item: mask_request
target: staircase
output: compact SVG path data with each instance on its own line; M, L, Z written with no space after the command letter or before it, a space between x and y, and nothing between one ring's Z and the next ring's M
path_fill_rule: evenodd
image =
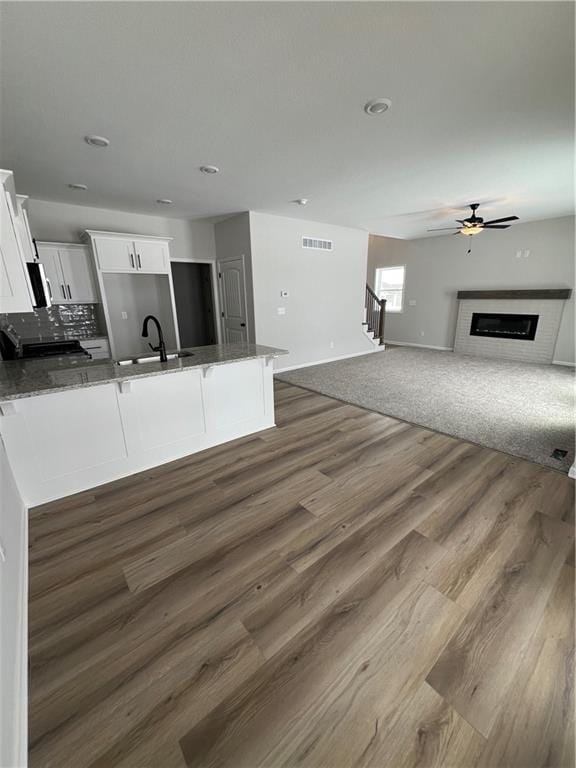
M384 346L384 328L386 299L379 299L375 292L366 283L364 318L362 325L364 332L375 346Z

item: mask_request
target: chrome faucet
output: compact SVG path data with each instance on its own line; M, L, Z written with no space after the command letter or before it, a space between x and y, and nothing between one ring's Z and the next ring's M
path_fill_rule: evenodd
M158 334L158 346L155 347L149 343L150 348L154 351L160 353L160 362L167 362L166 349L161 325L156 317L152 315L147 315L144 320L142 331L142 337L148 338L148 322L152 321L156 326Z

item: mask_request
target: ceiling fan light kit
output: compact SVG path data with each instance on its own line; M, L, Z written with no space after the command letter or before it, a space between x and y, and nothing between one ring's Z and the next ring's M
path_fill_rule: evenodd
M498 219L491 220L486 222L482 217L476 215L476 212L480 205L479 203L474 203L469 206L472 211L472 215L463 220L457 220L458 227L446 227L431 229L427 231L442 231L451 230L455 234L461 234L465 236L473 236L479 234L487 229L505 229L512 225L508 222L518 221L519 216L510 216Z
M478 226L471 225L473 226L464 226L458 230L458 233L468 236L472 236L481 233L484 227Z

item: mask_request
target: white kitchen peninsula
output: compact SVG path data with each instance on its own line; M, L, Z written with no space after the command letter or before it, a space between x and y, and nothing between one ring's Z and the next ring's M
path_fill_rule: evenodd
M192 348L186 357L162 363L122 366L110 361L81 362L74 365L62 359L3 363L0 372L0 432L23 500L30 507L105 483L252 433L274 426L273 379L272 359L285 351L246 343Z

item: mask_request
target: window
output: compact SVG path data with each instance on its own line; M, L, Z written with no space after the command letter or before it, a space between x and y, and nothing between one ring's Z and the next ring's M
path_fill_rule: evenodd
M403 297L405 277L405 266L376 269L376 286L375 291L380 299L386 299L386 312L402 312L403 308Z

